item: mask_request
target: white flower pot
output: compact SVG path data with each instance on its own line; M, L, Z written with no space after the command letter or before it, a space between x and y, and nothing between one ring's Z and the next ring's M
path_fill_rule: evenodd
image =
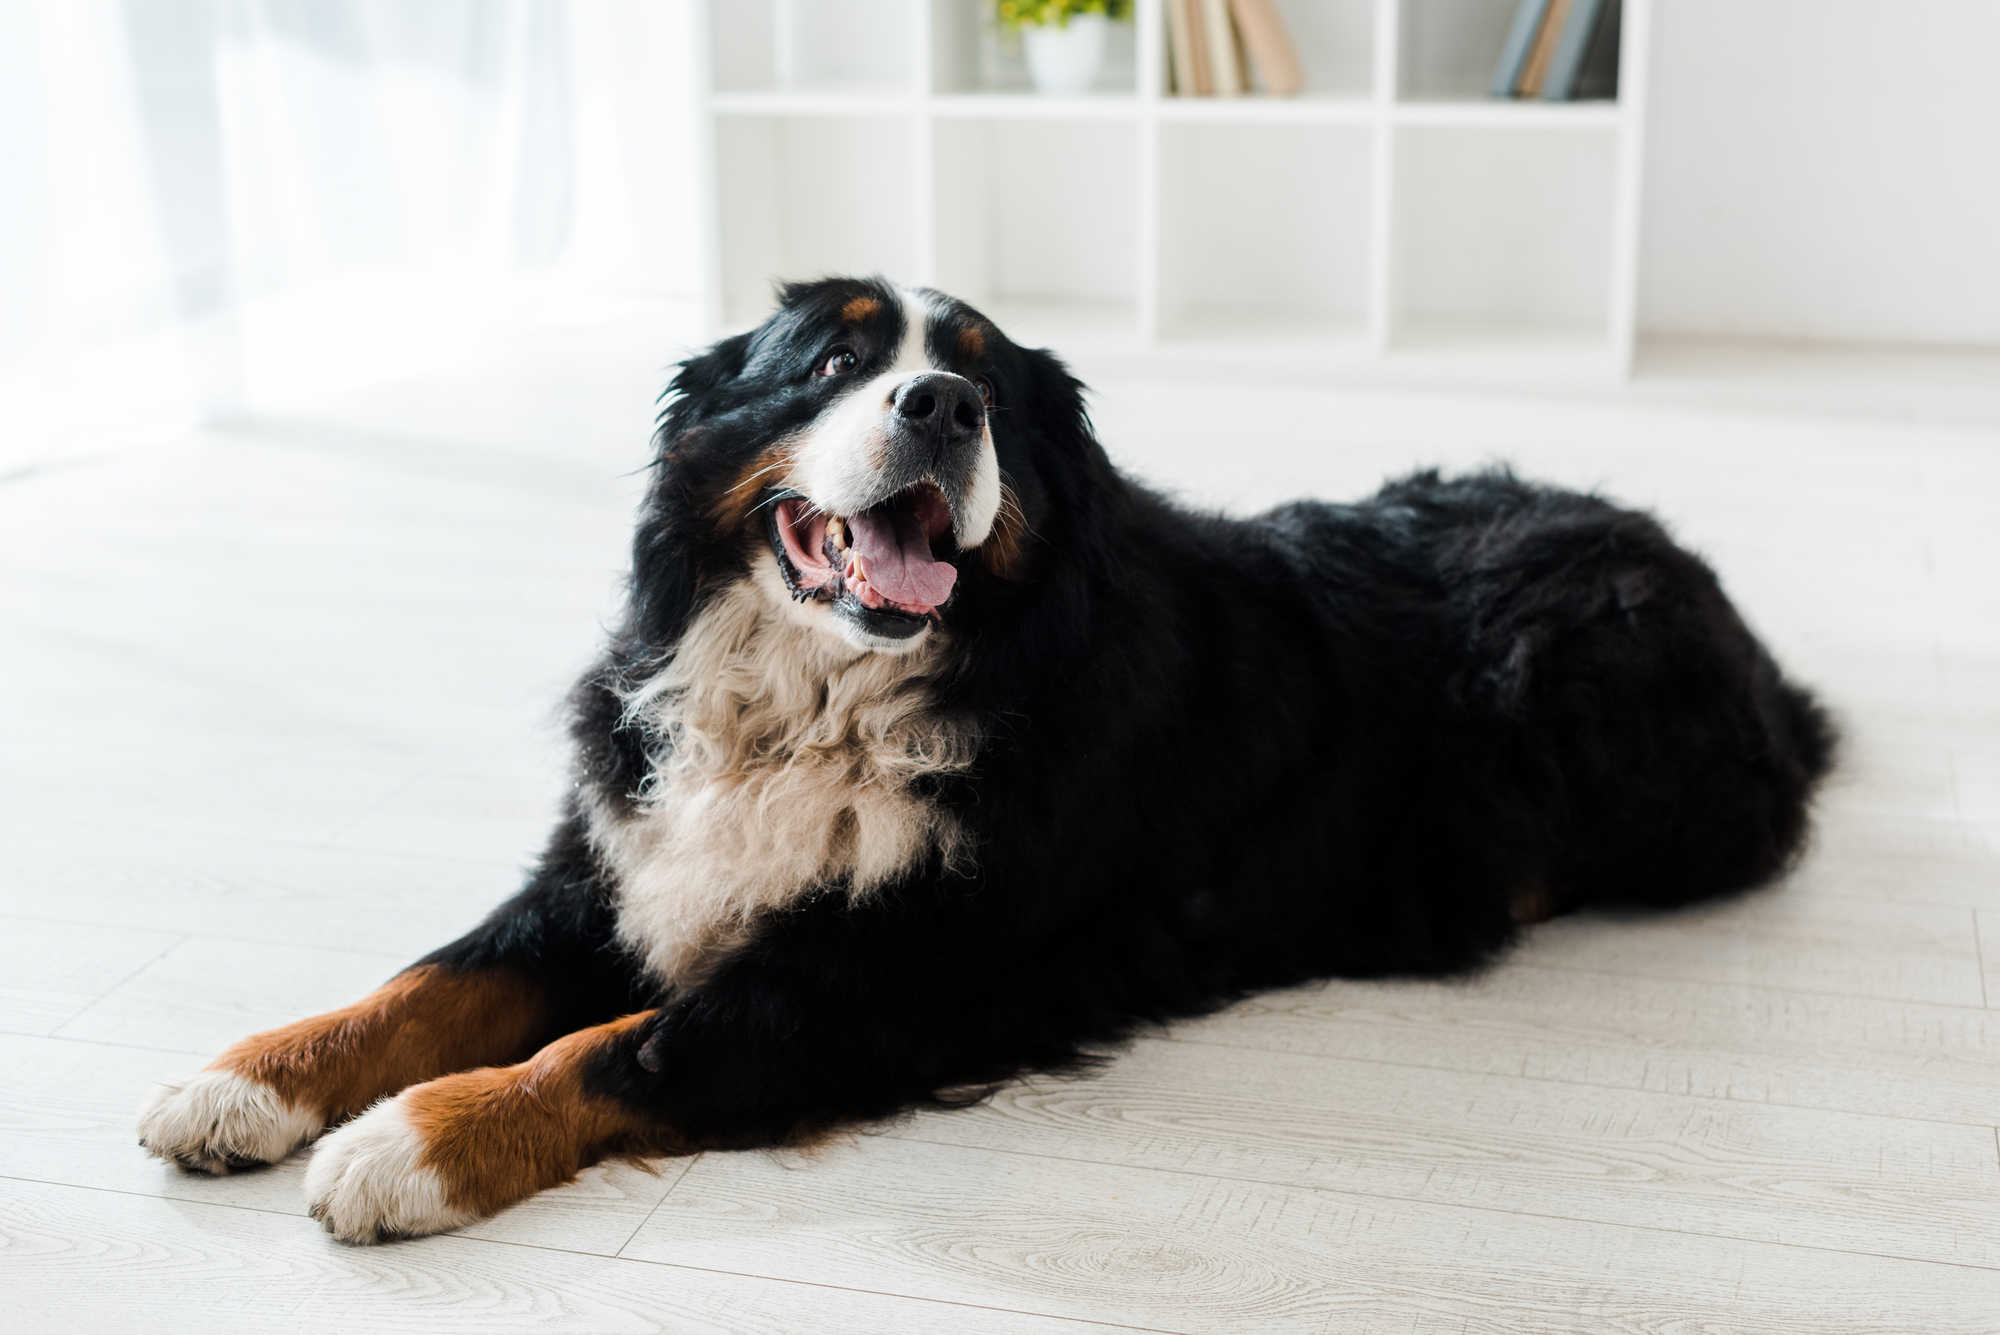
M1039 93L1052 96L1074 96L1089 92L1103 60L1108 22L1101 13L1073 15L1065 26L1031 26L1022 28L1025 58L1032 82Z

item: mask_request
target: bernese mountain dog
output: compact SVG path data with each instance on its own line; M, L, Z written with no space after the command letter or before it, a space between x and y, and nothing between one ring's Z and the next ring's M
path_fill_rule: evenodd
M1673 906L1742 890L1780 874L1799 851L1835 735L1821 707L1783 677L1705 566L1646 515L1495 472L1404 477L1359 504L1296 502L1247 520L1183 509L1115 471L1093 433L1078 383L1050 353L1020 347L964 302L874 279L789 285L774 316L681 364L663 413L621 621L573 695L574 792L527 886L480 925L348 1008L248 1038L144 1109L138 1132L153 1155L211 1174L277 1160L318 1139L305 1179L313 1217L350 1243L432 1234L490 1215L605 1158L794 1144L919 1105L962 1105L1021 1072L1088 1065L1140 1027L1213 1010L1251 991L1324 978L1449 974L1489 960L1532 922L1588 904Z

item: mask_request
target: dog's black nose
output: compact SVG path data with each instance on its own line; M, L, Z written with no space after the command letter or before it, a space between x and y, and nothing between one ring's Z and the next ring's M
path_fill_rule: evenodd
M916 376L902 386L893 397L894 406L907 425L921 434L942 436L942 443L955 444L978 435L984 420L984 403L977 387L964 377L948 373L936 372Z

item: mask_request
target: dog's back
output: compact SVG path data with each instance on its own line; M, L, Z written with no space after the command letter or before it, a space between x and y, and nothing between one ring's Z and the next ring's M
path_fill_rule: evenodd
M1517 915L1530 920L1596 901L1671 905L1732 893L1765 882L1789 867L1805 841L1811 792L1833 763L1835 729L1811 695L1786 680L1727 599L1712 571L1649 517L1586 495L1534 486L1499 470L1448 480L1428 471L1391 484L1362 506L1289 506L1266 519L1306 549L1355 548L1354 527L1365 528L1414 584L1431 580L1444 670L1421 687L1438 691L1440 791L1453 823L1512 888Z

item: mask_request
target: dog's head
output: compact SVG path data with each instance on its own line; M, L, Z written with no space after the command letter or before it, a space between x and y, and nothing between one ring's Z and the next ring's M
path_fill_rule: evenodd
M977 311L945 295L872 280L832 279L784 288L779 311L756 330L728 339L684 364L669 391L652 512L640 533L635 593L653 607L655 624L683 618L702 591L746 575L761 584L786 615L866 651L897 653L919 644L985 582L1025 580L1035 564L1031 545L1054 492L1095 450L1075 382L1049 354L1018 348Z

